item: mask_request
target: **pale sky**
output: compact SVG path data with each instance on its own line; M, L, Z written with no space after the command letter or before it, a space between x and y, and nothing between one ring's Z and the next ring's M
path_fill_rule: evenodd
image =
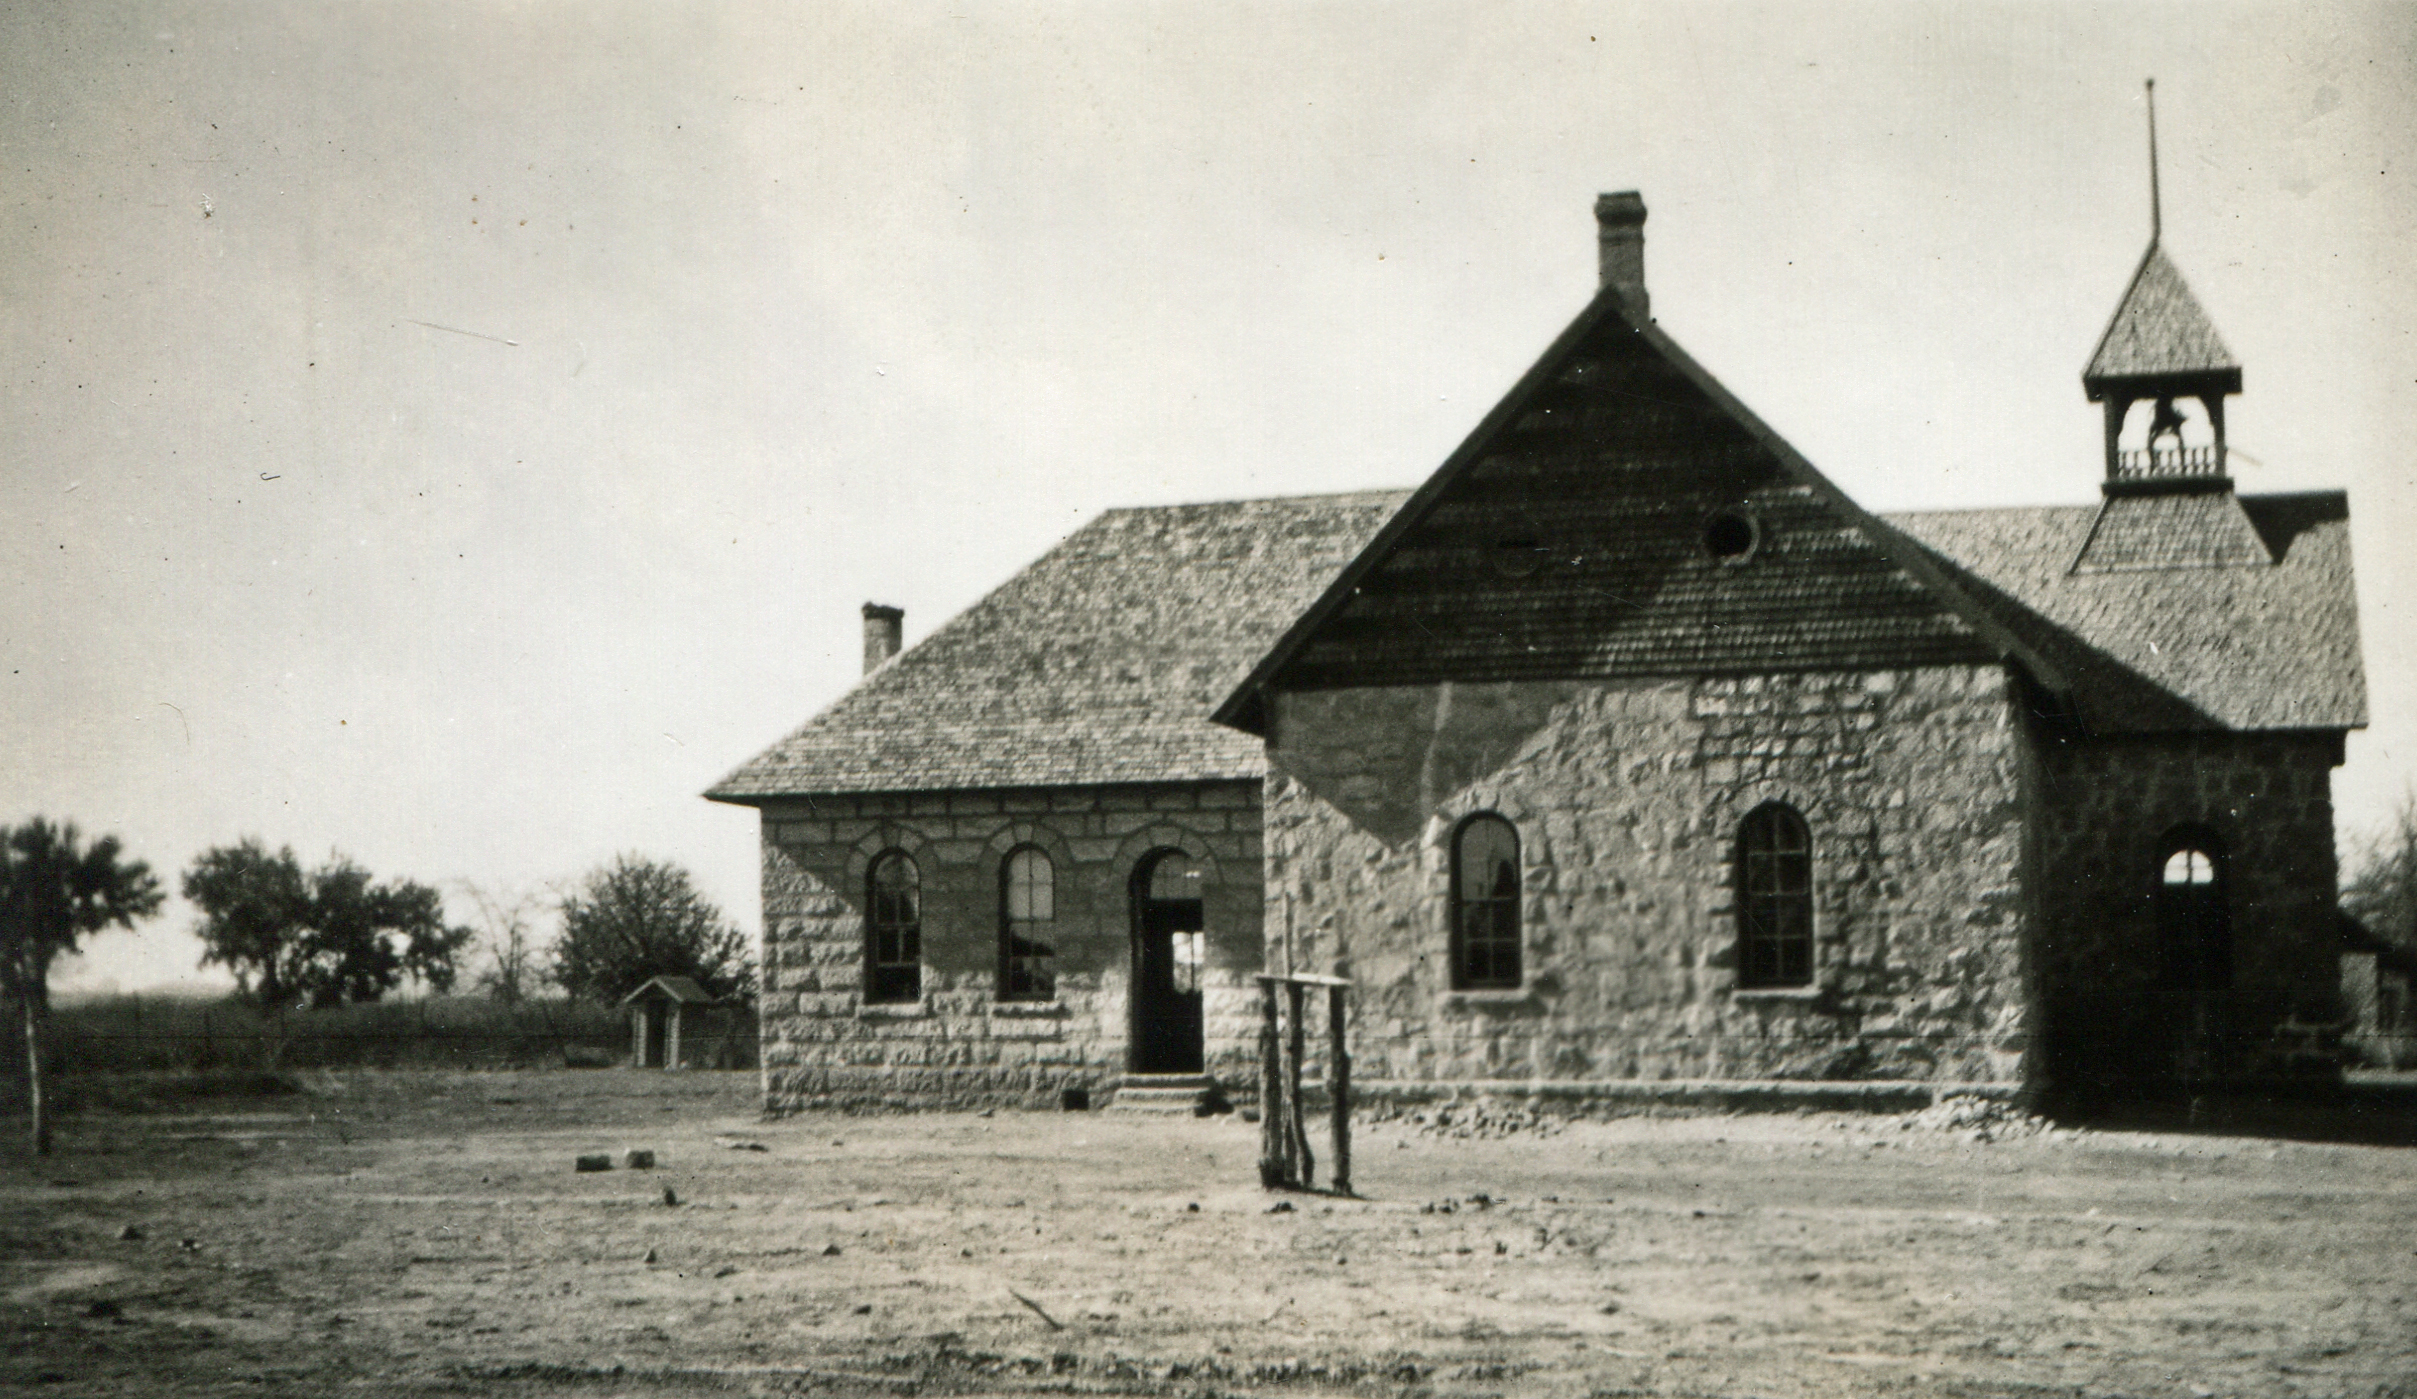
M758 927L754 815L697 794L841 693L857 672L860 602L902 604L911 643L1105 507L1417 484L1593 293L1595 194L1642 190L1653 310L1665 329L1846 490L1875 510L2093 500L2099 430L2078 375L2148 238L2143 77L2156 77L2166 245L2245 369L2230 421L2243 490L2348 489L2374 726L2353 738L2335 789L2344 836L2377 827L2417 774L2417 194L2417 9L2407 6L1269 4L73 4L0 7L0 822L42 813L119 835L171 885L200 849L249 835L446 887L538 892L627 849L682 862L746 928ZM178 901L137 935L106 934L55 985L136 988L195 976L192 910Z

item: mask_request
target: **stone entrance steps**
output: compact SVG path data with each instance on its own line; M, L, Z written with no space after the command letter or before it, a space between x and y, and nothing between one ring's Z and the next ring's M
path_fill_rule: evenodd
M1204 1074L1125 1074L1121 1080L1107 1112L1164 1115L1194 1115L1200 1113L1216 1092L1215 1080Z

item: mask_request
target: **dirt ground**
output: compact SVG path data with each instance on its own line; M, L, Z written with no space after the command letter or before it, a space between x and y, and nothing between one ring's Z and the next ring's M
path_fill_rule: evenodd
M1767 1116L1637 1119L1473 1136L1406 1121L1363 1124L1354 1156L1360 1199L1266 1195L1255 1186L1256 1127L1239 1120L1016 1113L758 1120L753 1075L593 1072L322 1076L310 1092L205 1115L76 1114L47 1163L11 1143L0 1176L0 1385L54 1394L818 1394L2261 1395L2417 1395L2417 1150L2398 1126L2347 1133L2404 1145L2358 1145L2196 1128L1975 1133L1887 1117ZM658 1169L574 1174L576 1155L653 1149Z

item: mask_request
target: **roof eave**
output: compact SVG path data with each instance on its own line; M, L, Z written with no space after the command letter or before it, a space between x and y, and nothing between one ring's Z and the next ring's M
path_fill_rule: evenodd
M2238 396L2242 391L2242 370L2237 364L2149 374L2107 374L2085 373L2083 381L2087 402L2100 402L2109 394L2137 399L2165 394L2195 395L2212 393Z

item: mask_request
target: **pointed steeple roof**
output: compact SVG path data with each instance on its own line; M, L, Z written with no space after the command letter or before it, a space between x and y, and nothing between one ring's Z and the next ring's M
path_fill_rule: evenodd
M2113 381L2218 379L2224 392L2239 392L2240 367L2182 277L2153 239L2094 353L2083 378L2091 400L2099 399L2101 386Z

